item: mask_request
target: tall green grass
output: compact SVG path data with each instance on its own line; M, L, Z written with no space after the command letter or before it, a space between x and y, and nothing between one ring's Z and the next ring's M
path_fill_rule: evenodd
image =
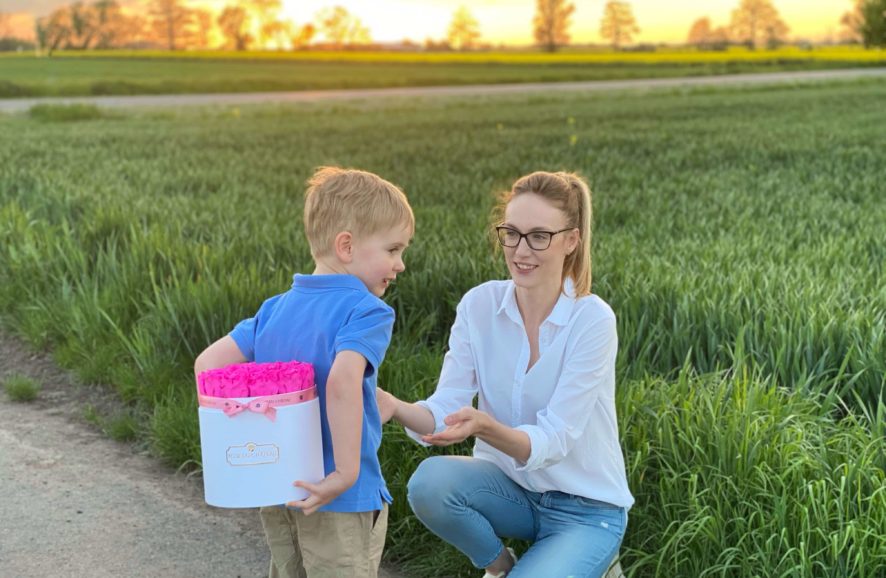
M486 231L494 195L519 175L538 169L582 171L594 189L594 291L610 303L619 318L619 413L631 485L638 499L622 552L634 576L880 576L886 568L886 507L883 502L886 293L883 266L886 186L879 174L886 158L881 132L886 82L874 81L810 87L467 99L433 99L142 113L77 122L77 130L24 117L0 118L0 307L7 323L91 381L107 383L152 420L145 428L158 454L174 465L200 463L191 366L196 353L254 311L265 297L287 289L293 272L311 270L310 254L300 227L303 183L317 165L340 164L370 169L403 186L415 207L418 234L406 255L407 270L386 298L398 311L394 341L380 373L380 383L406 399L418 399L433 391L455 305L467 288L506 274ZM395 498L387 556L422 576L470 575L470 569L410 516L404 496L407 478L427 452L389 425L382 451L383 467Z
M830 400L782 388L770 379L743 370L730 375L695 378L682 372L673 383L651 378L630 383L620 404L631 487L635 488L637 503L629 522L631 536L625 553L635 555L633 569L638 575L673 576L857 576L872 577L881 575L886 566L883 530L886 525L886 455L883 435L886 407L881 403L874 415L854 415L842 420L832 419Z
M93 120L103 117L102 111L96 105L82 104L62 105L38 104L30 108L29 113L30 117L34 119L46 122L69 122L87 120Z

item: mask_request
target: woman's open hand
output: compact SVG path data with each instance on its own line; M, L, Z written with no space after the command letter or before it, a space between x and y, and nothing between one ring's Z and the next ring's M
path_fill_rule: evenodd
M489 415L472 407L465 407L443 418L447 428L438 433L422 436L422 440L432 445L439 446L446 446L458 443L485 430L492 419Z

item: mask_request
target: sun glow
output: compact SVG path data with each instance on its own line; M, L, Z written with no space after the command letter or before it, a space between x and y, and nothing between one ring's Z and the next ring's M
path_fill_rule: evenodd
M316 27L318 12L338 5L343 7L366 27L372 40L378 43L395 43L407 39L420 43L427 39L444 40L454 13L460 6L466 6L478 23L482 42L496 46L503 44L525 46L533 43L532 26L536 0L282 0L275 17L295 31L310 23ZM709 17L714 26L727 25L740 0L710 0L704 3L685 0L663 3L659 0L629 0L641 31L633 39L640 43L684 43L689 29L698 18ZM789 38L816 41L837 39L841 30L840 16L852 7L853 0L771 0L790 29ZM73 0L43 0L39 3L28 0L0 0L7 17L3 23L8 32L23 38L34 38L34 18L48 15L52 10L71 4ZM599 30L604 1L570 0L575 6L570 33L573 44L602 43ZM184 0L188 6L210 10L216 18L227 6L239 6L249 10L251 3L232 0ZM121 0L126 12L141 12L148 3L143 0ZM269 39L263 43L266 48L278 48L287 35L281 32L278 39ZM259 39L260 26L253 17L251 36ZM215 29L212 40L221 43L221 33ZM319 29L313 41L326 41Z
M532 0L418 0L284 0L281 15L300 25L315 20L317 13L325 8L340 4L369 28L373 39L380 42L393 42L408 38L419 41L429 38L438 40L445 37L454 11L464 4L479 23L482 40L494 44L532 44L532 19L536 7ZM717 25L727 25L733 9L739 4L739 0L714 0L704 3L683 1L662 4L659 0L634 0L630 3L642 31L635 37L638 42L683 42L692 24L696 19L707 16ZM835 32L840 27L839 17L852 6L851 0L818 0L811 9L808 0L773 0L774 5L791 28L790 37L819 39ZM573 43L600 43L599 26L604 2L573 1L576 7L571 30Z
M449 6L436 2L420 2L405 0L390 0L367 2L363 0L340 0L333 2L326 0L283 0L281 16L300 26L309 22L316 24L318 13L334 5L343 7L369 29L371 38L379 42L395 42L408 38L415 41L422 41L429 37L439 39L445 36L452 10Z

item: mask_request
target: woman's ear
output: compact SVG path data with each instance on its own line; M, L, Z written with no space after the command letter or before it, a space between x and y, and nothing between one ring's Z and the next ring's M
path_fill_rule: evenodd
M347 231L342 231L335 236L334 243L334 253L339 261L346 264L350 264L353 259L353 236L351 232Z
M567 236L566 251L567 255L571 255L575 251L579 244L580 240L580 232L576 229L571 230Z

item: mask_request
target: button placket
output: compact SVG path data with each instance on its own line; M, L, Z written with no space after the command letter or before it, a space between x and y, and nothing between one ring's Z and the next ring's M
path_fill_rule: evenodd
M524 328L521 351L514 376L514 385L512 389L512 424L517 424L521 423L522 402L522 394L529 357L529 344Z
M541 357L545 352L550 341L550 328L548 323L544 323L540 329L539 340L539 357Z

